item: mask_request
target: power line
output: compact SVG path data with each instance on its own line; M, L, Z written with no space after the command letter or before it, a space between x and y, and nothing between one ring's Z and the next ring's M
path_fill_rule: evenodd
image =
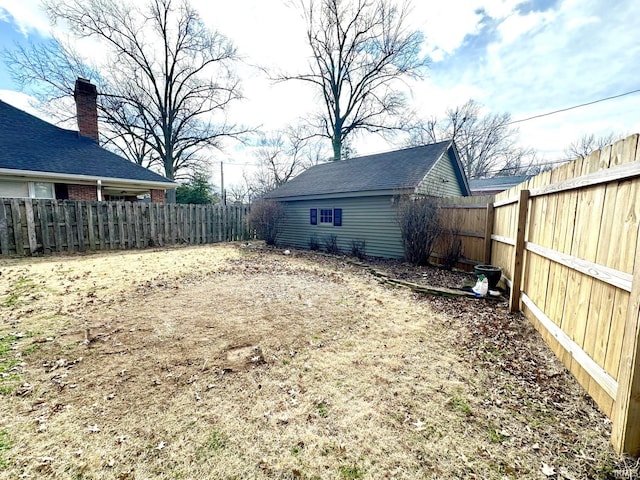
M523 122L567 111L587 106L622 97L626 96L640 92L640 89L636 89L631 91L620 94L599 99L594 101L588 102L573 106L549 112L529 117L522 119L515 120L507 123L506 125L509 125Z
M485 174L493 174L498 173L515 170L527 170L531 168L546 166L566 163L571 161L576 160L575 156L574 158L569 158L550 161L535 163L529 165L525 165L510 167L499 168L486 171Z

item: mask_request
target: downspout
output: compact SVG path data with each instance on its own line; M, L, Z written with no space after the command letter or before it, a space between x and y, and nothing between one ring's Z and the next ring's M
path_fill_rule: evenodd
M102 182L99 178L99 180L97 180L97 199L98 201L102 201Z

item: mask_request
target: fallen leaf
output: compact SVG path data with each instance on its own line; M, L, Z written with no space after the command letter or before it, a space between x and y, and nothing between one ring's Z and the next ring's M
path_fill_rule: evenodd
M165 448L166 447L166 443L163 441L162 441L155 447L157 450L161 450Z

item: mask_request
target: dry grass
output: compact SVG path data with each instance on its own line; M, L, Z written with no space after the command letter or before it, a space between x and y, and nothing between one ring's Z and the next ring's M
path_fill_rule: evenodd
M526 405L528 383L496 372L497 362L478 361L478 349L470 351L468 324L447 313L446 306L464 310L463 304L435 304L404 291L385 288L367 273L338 259L298 253L288 257L274 251L220 245L139 252L5 261L0 274L0 477L76 479L221 478L340 478L544 478L542 464L555 469L551 478L616 478L617 461L608 445L608 424L531 333L540 369L566 387L563 400L550 397L548 409ZM579 442L560 450L566 430ZM496 394L497 381L512 387Z

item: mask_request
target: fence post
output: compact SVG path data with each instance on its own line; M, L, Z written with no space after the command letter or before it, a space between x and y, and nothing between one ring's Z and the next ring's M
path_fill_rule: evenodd
M491 253L492 241L491 236L493 232L495 213L495 209L493 203L493 198L487 203L485 228L484 251L484 264L491 264Z
M613 421L611 439L613 446L618 453L625 453L637 456L640 452L640 358L638 350L640 346L640 232L638 232L632 286L625 321L623 341L621 349L621 360L618 381L619 386L612 415Z
M518 203L517 229L515 249L513 258L512 269L513 275L509 306L511 312L519 311L521 282L522 280L525 239L526 223L528 210L529 190L521 190L520 193Z

